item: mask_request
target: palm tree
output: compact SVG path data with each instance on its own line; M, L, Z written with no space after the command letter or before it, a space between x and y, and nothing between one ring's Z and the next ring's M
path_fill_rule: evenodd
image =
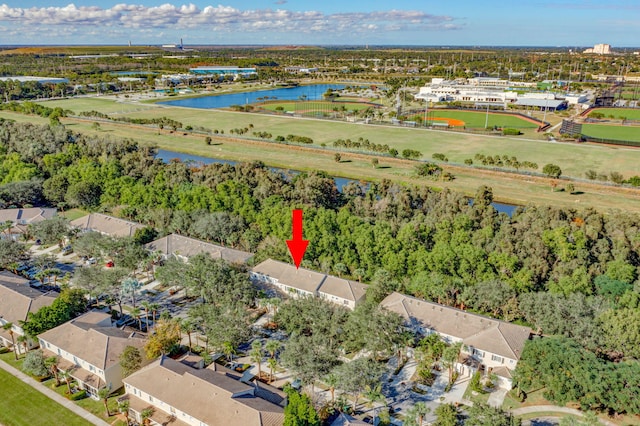
M191 334L194 330L194 325L190 318L184 318L179 322L181 332L183 332L187 334L189 345L189 350L191 353L192 349L192 343Z
M55 383L56 387L60 386L59 370L57 365L59 360L57 356L52 356L45 359L45 364L54 376L55 380Z
M119 411L125 415L126 424L129 425L129 412L130 404L129 400L125 400L121 402L118 402L118 405Z
M149 307L150 312L151 310L152 316L152 320L154 325L155 325L156 319L156 315L159 309L160 309L160 305L157 303L151 303Z
M23 347L25 355L26 355L29 350L29 337L25 335L20 335L16 340L17 343Z
M259 380L262 376L261 371L261 364L263 355L262 350L262 343L258 340L254 340L251 345L251 350L250 355L252 362L257 363L258 369L258 376Z
M72 377L69 371L68 370L66 371L61 371L59 375L62 380L64 380L67 385L68 389L68 394L71 395L71 388L70 384L72 379Z
M18 356L17 349L15 344L14 331L12 330L13 324L14 323L9 322L7 323L6 323L2 326L3 330L8 331L12 341L12 345L14 353L15 358L16 362L18 360Z
M268 362L267 360L270 370L270 382L273 382L275 379L275 377L273 373L277 366L277 360L274 358L269 358Z
M150 307L151 303L148 301L142 301L141 304L145 311L145 318L147 323L148 323Z
M442 359L445 366L449 371L449 384L452 384L453 378L453 374L454 368L459 356L462 345L462 342L458 342L446 348L443 352Z
M425 416L431 411L429 407L428 408L424 402L417 402L414 406L409 409L407 415L407 421L404 423L408 425L414 424L418 426L422 426L423 421Z
M282 344L278 341L274 339L271 339L266 342L265 348L269 353L271 358L275 358L275 356L276 352L280 349L281 345Z
M149 425L150 423L150 418L153 414L155 409L151 408L147 408L143 410L142 410L140 414L141 416L143 425Z
M338 377L337 375L333 373L329 373L324 379L323 381L329 386L329 390L331 394L331 402L333 403L335 400L335 388L338 382Z
M373 386L366 385L364 396L369 400L369 407L374 407L375 402L384 402L386 405L386 400L385 396L381 393L381 385L379 382L377 385ZM375 407L375 416L379 415L378 414L378 407Z
M138 321L139 327L142 332L141 313L142 315L142 313L140 309L136 307L137 308L133 308L130 312L130 315Z
M108 405L108 398L111 393L111 391L109 387L104 387L98 390L98 395L101 400L102 400L105 407L106 412L106 418L110 417L111 415Z
M223 347L222 350L225 355L226 356L228 361L231 362L233 356L236 352L234 347L232 343L228 341L223 343Z

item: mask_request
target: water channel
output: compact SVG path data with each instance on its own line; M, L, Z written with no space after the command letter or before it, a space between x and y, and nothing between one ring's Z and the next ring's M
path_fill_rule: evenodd
M301 86L246 92L242 93L224 94L162 102L158 103L165 105L205 109L222 108L230 107L232 105L244 105L258 102L262 99L281 100L318 100L323 98L323 95L328 89L339 90L346 88L345 84L318 84L316 85Z
M160 159L165 162L168 162L173 159L178 159L183 162L191 161L204 164L227 164L234 165L238 163L237 161L220 159L200 156L182 153L166 150L158 150L156 158ZM499 212L505 213L511 217L513 213L518 206L514 205L495 202L491 205ZM334 177L336 185L339 191L342 191L344 186L351 182L360 182L356 180L340 177ZM300 171L283 169L273 168L273 170L277 170L294 173L298 173Z

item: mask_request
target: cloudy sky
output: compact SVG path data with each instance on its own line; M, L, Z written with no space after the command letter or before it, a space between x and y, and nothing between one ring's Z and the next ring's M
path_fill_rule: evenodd
M133 44L153 44L176 43L183 37L185 44L241 44L438 45L586 46L605 42L615 47L640 47L640 0L395 0L391 1L371 0L223 0L219 3L196 1L189 3L143 0L116 4L98 0L84 2L23 0L0 5L0 44L123 44L131 40Z

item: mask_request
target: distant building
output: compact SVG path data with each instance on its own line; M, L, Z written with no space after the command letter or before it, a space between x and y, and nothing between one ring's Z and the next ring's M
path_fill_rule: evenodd
M202 66L198 67L189 69L190 73L198 75L214 75L223 76L230 75L236 77L247 77L252 76L257 74L256 68L243 68L232 66Z
M285 67L284 70L286 72L298 74L307 74L314 73L318 71L318 68L312 67L313 68L307 67L292 66L290 67Z
M6 81L10 80L17 81L22 83L27 82L37 82L43 84L51 83L54 84L63 83L67 83L70 81L66 78L48 77L26 76L8 76L4 77L0 77L0 81Z
M593 48L589 48L585 49L583 53L594 54L600 54L602 55L614 53L611 50L611 46L608 44L595 44Z

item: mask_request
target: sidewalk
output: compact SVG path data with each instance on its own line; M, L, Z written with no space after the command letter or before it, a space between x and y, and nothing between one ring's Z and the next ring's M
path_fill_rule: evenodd
M94 425L103 426L109 426L109 424L91 413L78 406L73 402L61 396L52 390L42 385L32 378L21 372L3 361L0 360L0 368L11 374L51 399L70 410Z

